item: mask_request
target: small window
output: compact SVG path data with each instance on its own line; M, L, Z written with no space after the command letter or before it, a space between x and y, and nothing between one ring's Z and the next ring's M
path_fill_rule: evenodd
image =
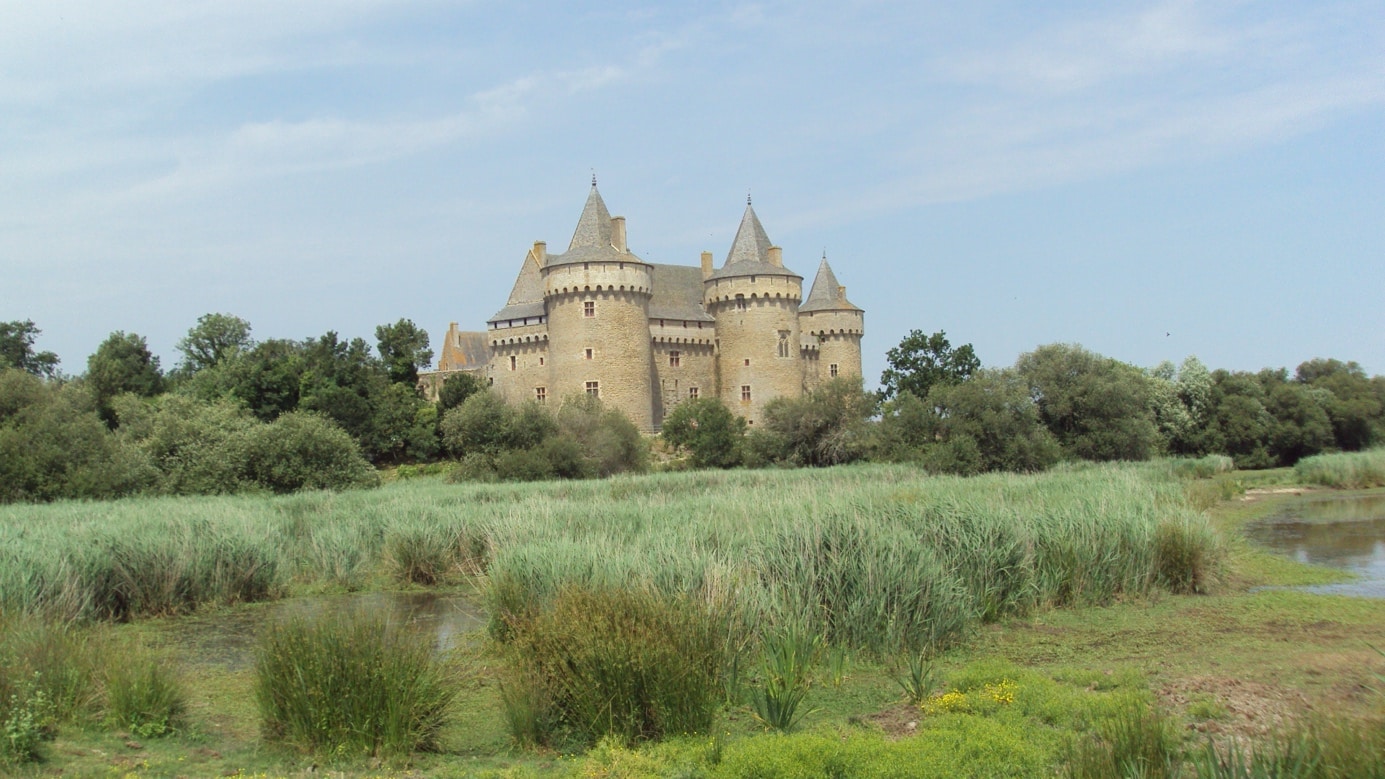
M546 401L546 387L535 387L535 400L540 404L544 404Z
M509 356L509 370L513 371L516 370L517 364L517 357L513 355Z
M538 358L538 362L539 366L543 366L545 363L545 359L542 355Z
M593 318L595 315L595 305L594 301L584 301L584 317L589 318Z
M830 377L836 378L839 373L839 368L837 363L833 363L829 365L829 369Z
M750 366L750 360L749 358L745 358L743 362L744 366Z
M778 356L781 358L786 358L790 356L789 349L788 338L791 332L782 330L777 332L779 337L778 344Z
M689 388L689 399L698 399L699 395L699 388L695 386Z
M593 359L593 348L586 348L584 352L585 359L589 360Z
M669 352L669 363L670 367L679 367L681 360L681 351L674 350Z
M587 395L594 397L599 397L599 382L595 381L587 381L585 384L585 390Z
M751 401L751 385L741 385L741 401L747 403Z
M736 301L736 306L737 310L746 310L747 306L745 298L743 294L737 294L735 299Z

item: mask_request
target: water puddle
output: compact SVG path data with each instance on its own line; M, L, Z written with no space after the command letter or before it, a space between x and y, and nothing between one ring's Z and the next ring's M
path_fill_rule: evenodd
M223 666L229 670L240 670L253 666L258 636L263 626L287 619L364 611L403 623L409 630L429 636L440 653L458 646L466 635L484 628L487 617L475 602L462 596L417 592L407 593L371 592L339 595L312 596L244 606L226 611L167 620L162 627L164 643L176 649L185 662Z
M1340 496L1311 496L1288 504L1276 515L1247 526L1246 535L1252 542L1300 562L1333 567L1356 574L1359 578L1351 582L1295 588L1307 591L1385 598L1385 493L1374 492Z

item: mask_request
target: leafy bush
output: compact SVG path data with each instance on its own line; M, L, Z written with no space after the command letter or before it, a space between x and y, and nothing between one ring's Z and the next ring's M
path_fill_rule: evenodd
M610 734L630 743L674 734L703 732L709 727L720 690L719 679L724 660L718 618L685 597L659 595L649 591L568 586L556 594L549 607L511 619L506 701L516 740L551 744L565 740L589 746Z
M356 442L337 426L313 414L295 412L283 415L270 424L251 428L246 444L246 470L248 478L258 485L277 493L284 493L304 489L348 489L378 486L379 476L362 456Z
M407 632L403 627L366 614L352 613L283 623L266 630L257 652L255 693L266 735L318 754L397 756L413 750L435 750L454 691L428 637Z
M865 456L869 442L869 419L875 411L876 396L864 392L860 377L839 377L821 385L800 399L780 397L769 401L764 407L764 428L780 438L784 451L777 458L801 465L827 466L853 462Z
M741 463L740 448L746 425L744 419L732 413L718 398L694 398L680 403L664 418L661 435L671 446L688 450L694 468L731 468Z

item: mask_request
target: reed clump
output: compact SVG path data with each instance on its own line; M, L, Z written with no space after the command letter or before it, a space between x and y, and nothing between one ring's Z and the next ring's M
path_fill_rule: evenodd
M1295 477L1304 483L1324 486L1339 489L1364 489L1385 486L1385 447L1361 452L1347 452L1317 455L1300 459L1294 468Z
M675 735L706 732L721 695L720 675L725 664L721 618L690 598L664 595L645 588L599 588L574 585L562 588L544 609L512 620L507 651L508 665L504 699L515 740L550 745L593 745L603 738L613 737L627 744Z
M265 736L319 755L396 757L414 751L435 751L439 746L439 736L456 689L429 640L375 616L360 612L286 621L267 630L257 651L255 693Z

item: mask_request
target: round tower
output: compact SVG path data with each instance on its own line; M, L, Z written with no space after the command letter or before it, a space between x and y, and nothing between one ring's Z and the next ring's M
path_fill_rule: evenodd
M817 343L816 375L808 382L810 386L841 376L862 376L861 340L864 334L864 311L847 300L845 287L839 285L824 253L818 272L808 297L799 308L799 320L802 331Z
M598 396L606 406L622 410L642 431L654 430L653 391L653 361L647 313L653 285L653 267L627 251L623 217L611 218L594 184L567 253L548 256L542 270L543 294L548 324L549 392L558 401L569 395L585 394Z
M762 422L764 404L777 397L801 398L804 382L798 309L802 296L802 278L783 266L781 248L772 246L749 201L725 265L704 279L704 307L716 321L717 343L718 391L723 402L753 425Z

